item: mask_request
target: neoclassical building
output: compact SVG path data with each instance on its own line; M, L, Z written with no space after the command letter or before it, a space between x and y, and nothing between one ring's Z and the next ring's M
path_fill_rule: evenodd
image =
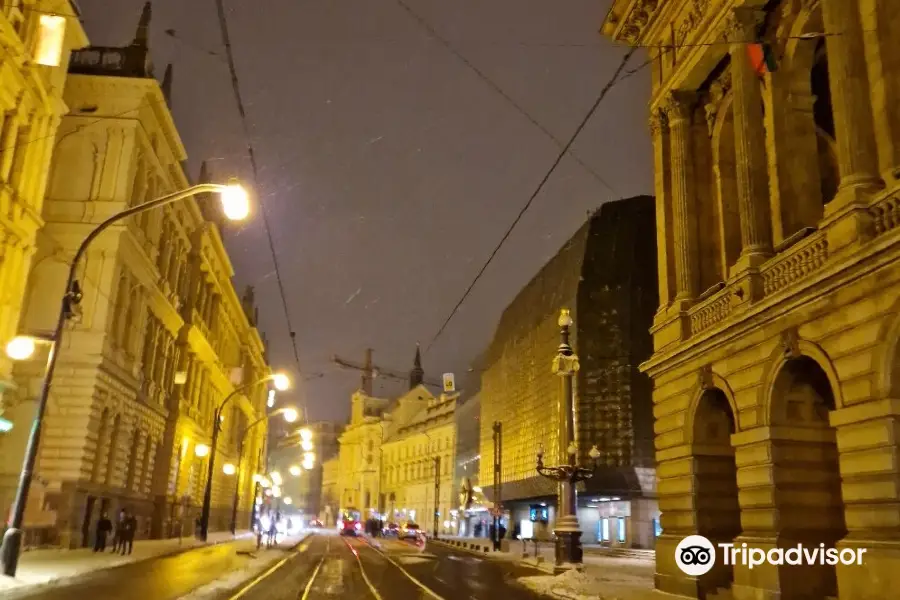
M36 474L26 512L27 542L74 547L87 545L100 514L129 507L137 516L139 538L191 535L202 498L215 407L238 385L257 381L269 375L250 290L241 300L230 283L233 272L209 198L199 198L139 214L97 237L83 261L78 278L83 294L80 317L71 321L65 333L42 434ZM52 330L72 254L91 229L108 216L191 185L181 165L186 155L169 109L172 74L168 69L162 85L154 78L146 41L151 11L146 7L133 42L125 48L91 47L74 53L63 99L72 112L63 121L57 136L41 231L26 295L23 331ZM228 528L235 485L240 485L240 512L249 514L252 501L252 474L263 467L266 430L264 422L248 435L237 476L215 470L210 530ZM237 463L238 438L247 425L266 413L266 390L262 384L234 401L225 411L216 464ZM45 356L17 366L16 429L27 430L39 388ZM4 443L1 452L3 473L19 473L24 444Z
M43 226L42 211L55 135L62 118L70 110L62 98L71 50L87 46L87 39L74 4L68 0L40 0L36 1L6 0L0 7L0 149L0 250L0 339L3 345L17 334L28 272L35 252L37 231ZM0 417L10 419L4 413L14 401L4 398L4 390L11 387L11 363L4 353L0 353ZM42 41L63 33L59 55L41 58ZM8 487L15 484L0 477L0 498ZM0 439L17 434L0 432ZM42 59L47 63L57 62L58 66L39 63Z
M873 0L791 0L760 2L701 0L615 0L602 31L619 42L652 46L650 115L655 158L660 306L653 324L654 354L642 367L653 378L658 489L663 531L657 546L657 589L697 598L775 599L820 598L867 599L895 597L900 584L900 478L897 465L900 398L897 340L900 329L900 185L900 44L900 2ZM680 538L698 533L714 541L744 543L765 549L803 544L867 549L863 566L718 566L702 578L687 577L676 567L674 550Z

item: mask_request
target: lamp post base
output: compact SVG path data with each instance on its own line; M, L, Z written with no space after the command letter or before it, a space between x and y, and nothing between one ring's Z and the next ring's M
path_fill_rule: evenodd
M23 530L11 527L4 533L0 550L0 564L2 564L2 573L7 576L11 577L15 577L23 539Z
M563 516L558 522L554 532L556 536L555 551L555 564L554 571L557 573L581 568L583 563L583 549L581 539L582 534L576 516Z

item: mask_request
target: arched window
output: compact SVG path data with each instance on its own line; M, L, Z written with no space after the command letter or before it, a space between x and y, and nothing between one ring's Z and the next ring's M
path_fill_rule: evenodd
M827 51L824 39L820 39L816 48L814 61L811 72L811 90L814 97L813 111L815 120L820 171L820 179L823 200L826 204L832 200L837 192L839 181L836 150L834 117L832 106L829 80Z

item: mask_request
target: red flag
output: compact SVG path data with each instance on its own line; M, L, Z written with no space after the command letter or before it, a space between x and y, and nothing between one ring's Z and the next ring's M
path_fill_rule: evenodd
M747 51L749 59L753 68L758 75L764 75L767 69L766 64L765 54L762 44L747 44Z

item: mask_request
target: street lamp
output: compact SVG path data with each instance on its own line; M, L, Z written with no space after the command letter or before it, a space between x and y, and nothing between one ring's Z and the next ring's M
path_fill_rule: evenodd
M217 408L214 413L210 456L201 514L200 531L200 540L206 542L208 535L208 530L211 506L212 484L218 437L221 430L221 421L223 417L223 412L228 403L235 397L259 385L272 381L277 388L284 390L290 388L290 379L284 373L273 373L258 380L236 388L227 396Z
M76 309L82 298L81 288L76 279L77 269L90 244L104 231L114 224L131 216L204 193L218 193L222 202L223 211L226 217L232 220L241 220L249 214L249 197L246 190L235 180L226 185L209 183L198 184L185 189L129 208L111 216L95 227L81 243L72 259L56 325L51 336L47 341L52 344L37 405L36 415L28 438L23 465L12 509L10 524L3 537L0 559L3 573L11 577L15 576L23 537L22 528L29 490L37 457L42 426L51 387L60 345L62 339L65 323L76 314ZM20 342L12 349L22 351L29 349Z
M302 471L300 467L296 465L292 465L289 469L290 474L295 477L297 477L301 475Z
M239 468L242 461L245 440L248 433L251 429L260 423L280 414L289 423L296 421L300 413L294 407L284 407L259 418L248 425L240 435L238 442L238 458L237 463ZM230 529L233 536L236 532L237 515L239 500L240 478L238 477L235 484ZM260 474L254 474L252 479L255 484L254 489L254 498L256 497L259 487L269 487L270 483L266 477ZM254 504L252 512L252 517L251 524L255 520L256 506Z
M574 426L575 403L572 378L579 369L579 361L569 342L569 329L574 324L568 309L562 309L558 322L560 328L561 342L552 364L553 372L564 379L563 394L559 414L559 428L560 466L545 466L543 462L544 450L541 444L537 453L537 473L561 484L558 502L559 512L554 531L556 535L555 560L555 570L559 572L572 568L577 568L583 561L582 534L577 517L577 482L588 480L593 476L600 453L595 444L588 453L594 463L591 469L578 465Z
M199 458L203 458L208 455L210 451L210 447L205 444L199 444L195 446L195 455Z
M226 475L231 476L235 474L236 472L236 468L234 464L230 463L226 463L223 467L223 473Z

